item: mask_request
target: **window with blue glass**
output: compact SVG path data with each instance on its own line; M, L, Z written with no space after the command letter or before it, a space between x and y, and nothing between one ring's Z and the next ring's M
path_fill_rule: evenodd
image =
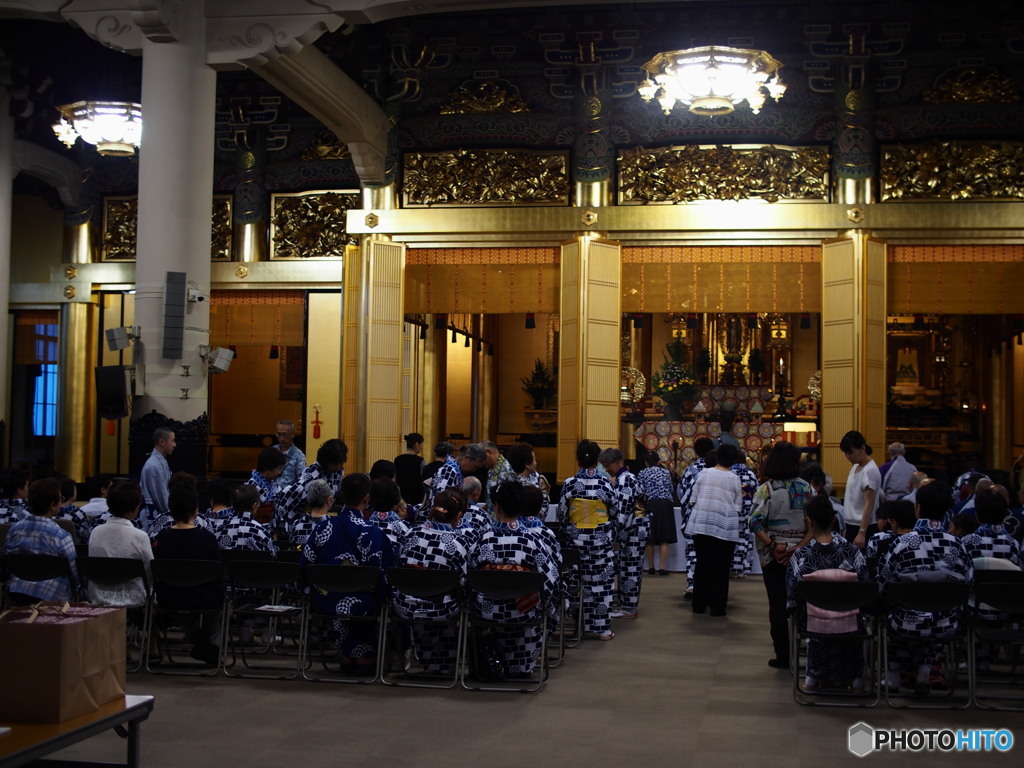
M57 408L58 364L48 362L39 364L39 372L35 379L33 396L32 427L34 436L55 436L56 432ZM55 324L35 325L35 358L41 361L52 361L58 359L58 326Z

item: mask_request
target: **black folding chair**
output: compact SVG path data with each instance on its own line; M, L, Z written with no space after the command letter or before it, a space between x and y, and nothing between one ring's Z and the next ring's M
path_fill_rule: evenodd
M887 583L883 593L885 617L897 608L924 613L959 611L957 629L946 637L909 637L891 629L887 617L882 619L881 641L882 645L881 686L885 694L886 703L896 708L930 709L965 709L971 704L970 679L964 697L958 698L956 685L960 662L968 659L968 628L970 621L966 606L971 586L966 583L922 581ZM942 696L926 696L909 695L890 690L884 679L889 667L891 646L894 640L904 647L926 649L933 646L943 646L943 661L949 690Z
M570 547L562 547L561 552L562 563L560 572L563 591L558 597L559 617L557 637L558 642L557 651L549 660L549 668L559 667L565 655L566 649L577 648L581 644L583 635L583 586L580 551ZM571 641L566 638L572 637Z
M466 618L462 645L464 661L460 666L460 681L463 688L470 690L536 692L543 688L547 675L548 602L544 596L545 579L542 573L522 571L488 570L469 571L466 582ZM538 628L540 646L536 663L530 676L519 679L482 679L494 677L493 670L483 668L483 656L499 649L489 649L484 639L490 630L524 630L531 627ZM501 602L537 598L536 618L530 621L505 622L483 618L475 613L477 596L485 599ZM474 675L473 685L466 681L469 671ZM504 663L504 659L495 659L499 665Z
M256 663L257 658L265 662L273 651L280 652L279 630L290 625L297 645L301 634L303 606L286 602L284 596L289 593L289 588L301 582L302 574L298 564L265 560L246 560L236 559L226 563L228 582L222 650L222 667L226 676L283 679L296 679L300 673L299 666L301 654L296 651L288 667L277 664ZM264 625L270 638L261 649L247 648L246 633L256 642L254 625ZM240 658L244 670L239 672L234 670ZM230 665L227 657L230 650Z
M259 561L264 562L271 561L275 559L274 553L262 550L234 549L222 549L220 552L221 560L225 565L237 561Z
M975 570L975 614L972 626L969 666L973 702L978 708L1005 711L1024 711L1024 572L1005 570ZM984 660L985 668L981 668L979 645L989 651Z
M141 602L126 606L128 619L128 643L137 645L138 657L134 665L129 666L127 671L139 673L144 667L146 651L150 642L150 626L152 590L144 563L139 559L95 556L88 556L77 560L80 576L95 588L115 589L119 587L126 587L138 581L143 587L144 597Z
M458 606L458 615L454 618L445 617L402 619L395 610L392 595L385 603L382 624L383 630L378 673L382 683L397 686L450 689L458 685L463 635L463 622L461 574L454 570L411 568L387 568L386 577L388 586L396 591L424 602L424 612L429 613L432 606L441 613L444 598L449 597L455 600ZM437 632L454 634L455 645L450 660L452 671L448 676L427 671L415 673L405 667L403 658L401 673L393 673L389 668L389 640L393 639L399 651L403 651L403 642L409 642L409 633L405 630L411 630L413 648L422 643L435 640Z
M874 707L880 700L878 653L878 635L877 618L881 605L877 584L870 582L814 581L801 580L796 587L796 607L790 614L790 657L793 661L793 698L800 705ZM808 639L844 644L860 644L863 648L863 670L861 675L864 685L862 689L841 689L805 690L801 682L806 671L801 665L801 650ZM807 605L835 612L857 611L857 631L839 634L811 631L807 628Z
M12 577L29 582L38 582L61 578L65 579L68 584L68 599L73 600L77 599L78 592L72 573L69 560L59 555L51 555L16 553L4 554L5 586L9 594L10 586L9 582Z
M224 601L223 593L224 579L223 565L219 560L157 559L151 562L154 595L149 626L156 626L161 664L159 669L154 669L151 645L147 647L145 670L151 673L202 676L216 676L221 668L221 653L211 665L208 659L193 663L176 660L173 652L180 651L184 645L194 645L188 631L182 631L182 636L173 639L169 634L172 624L182 629L192 628L195 623L204 628L214 622L218 635L223 625ZM215 592L219 595L218 600L212 600Z
M309 591L307 607L300 641L301 653L300 667L303 679L318 682L369 684L376 680L379 665L357 667L351 670L343 669L341 655L336 647L333 655L334 669L327 647L334 634L326 628L335 624L349 625L349 631L372 627L376 635L375 649L379 660L381 641L381 608L383 601L380 587L381 571L378 567L328 564L310 564L304 569ZM316 601L317 594L324 595L332 594L345 595L366 594L377 603L377 610L366 616L338 615L334 610L319 610ZM310 649L315 642L320 652L320 662L325 674L311 673ZM316 629L316 638L311 637Z

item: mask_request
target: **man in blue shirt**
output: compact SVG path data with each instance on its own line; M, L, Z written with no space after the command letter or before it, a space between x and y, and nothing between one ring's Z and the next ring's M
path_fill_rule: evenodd
M176 447L174 431L166 427L158 427L153 434L154 447L142 469L140 479L140 485L145 503L141 516L143 529L148 531L149 523L161 515L169 515L168 498L168 483L171 477L171 472L167 459Z

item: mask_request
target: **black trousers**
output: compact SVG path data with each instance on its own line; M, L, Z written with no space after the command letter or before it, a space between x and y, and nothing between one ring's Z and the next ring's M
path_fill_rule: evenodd
M697 534L693 539L697 558L695 569L695 585L693 594L692 607L694 612L701 613L709 607L712 614L725 614L728 597L730 567L736 542L720 539L710 536Z
M787 597L786 578L787 568L773 561L763 567L763 579L767 594L769 607L770 632L775 652L775 658L784 664L788 664L790 648L789 637L789 629L787 615Z

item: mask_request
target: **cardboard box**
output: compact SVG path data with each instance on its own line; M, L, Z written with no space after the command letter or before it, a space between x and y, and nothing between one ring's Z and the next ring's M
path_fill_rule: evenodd
M29 607L12 609L0 615L0 723L57 723L91 712L125 694L126 641L126 612L124 608L101 607L84 604L44 603Z

